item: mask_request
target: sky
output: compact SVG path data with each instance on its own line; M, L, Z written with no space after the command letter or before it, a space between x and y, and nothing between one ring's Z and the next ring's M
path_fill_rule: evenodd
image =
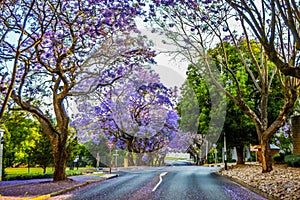
M186 70L189 62L183 61L183 57L181 57L177 56L176 58L168 53L163 53L163 52L172 50L172 48L176 48L174 44L174 46L168 45L163 43L163 40L168 40L162 35L157 34L159 33L152 33L150 29L148 29L141 24L143 23L138 22L139 30L141 31L142 35L147 35L148 39L152 41L154 45L153 48L157 53L158 55L154 58L157 63L157 64L151 67L160 75L161 81L161 82L167 86L172 87L177 86L179 89L186 79Z

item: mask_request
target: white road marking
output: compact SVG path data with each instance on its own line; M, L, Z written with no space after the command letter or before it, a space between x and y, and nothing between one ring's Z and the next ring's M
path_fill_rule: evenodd
M160 180L157 184L153 189L152 192L154 192L158 187L161 183L162 181L162 176L164 176L169 172L164 172L160 174Z

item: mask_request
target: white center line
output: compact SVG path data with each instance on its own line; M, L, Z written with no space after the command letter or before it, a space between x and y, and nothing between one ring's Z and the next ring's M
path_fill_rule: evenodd
M154 192L161 183L162 181L162 176L164 176L169 172L164 172L160 174L160 180L154 188L153 188L152 192Z

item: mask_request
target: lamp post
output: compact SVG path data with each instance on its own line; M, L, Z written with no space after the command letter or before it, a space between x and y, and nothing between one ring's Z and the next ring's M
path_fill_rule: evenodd
M224 130L224 167L226 171L227 169L227 153L226 138L226 134Z
M217 144L213 144L215 156L215 164L217 164L217 150L216 147L217 149Z
M206 163L208 163L208 140L205 140L206 144L206 149L205 156L206 154L205 160L206 158Z
M2 169L3 161L2 163L3 159L3 140L4 142L3 138L4 134L4 128L3 130L0 126L0 181L2 181Z

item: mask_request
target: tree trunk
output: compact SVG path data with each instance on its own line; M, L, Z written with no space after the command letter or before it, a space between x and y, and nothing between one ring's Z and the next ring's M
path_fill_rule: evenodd
M53 176L54 181L59 181L67 179L66 174L66 164L68 156L66 149L66 142L68 135L68 118L62 103L62 99L59 101L55 101L54 104L55 112L57 121L57 125L54 125L53 122L42 113L41 110L36 107L31 105L24 101L18 96L13 92L11 97L12 97L15 102L24 110L34 115L38 120L40 122L44 132L49 139L52 146L54 159L54 178Z
M158 164L159 160L159 156L160 157L158 153L156 152L153 157L153 160L154 166L158 166L159 162Z
M242 144L241 146L237 146L236 148L237 154L237 162L236 160L237 164L245 164L244 157L244 147Z
M134 164L135 166L133 157L132 153L132 149L129 145L128 148L128 166L134 166Z
M61 142L60 143L58 139L57 142L52 145L53 150L54 162L54 173L53 180L56 181L60 181L65 180L67 179L66 172L66 165L68 157L68 155L65 147L66 145Z
M263 138L260 142L262 155L262 172L264 173L273 171L272 170L272 159L270 149L270 144L268 138L267 140L263 140Z
M198 153L196 153L196 165L199 166L201 165L201 161L200 157Z
M154 166L154 156L152 152L148 152L148 156L147 163L148 166Z
M138 153L138 166L143 166L143 158L142 160L143 157L143 153Z

